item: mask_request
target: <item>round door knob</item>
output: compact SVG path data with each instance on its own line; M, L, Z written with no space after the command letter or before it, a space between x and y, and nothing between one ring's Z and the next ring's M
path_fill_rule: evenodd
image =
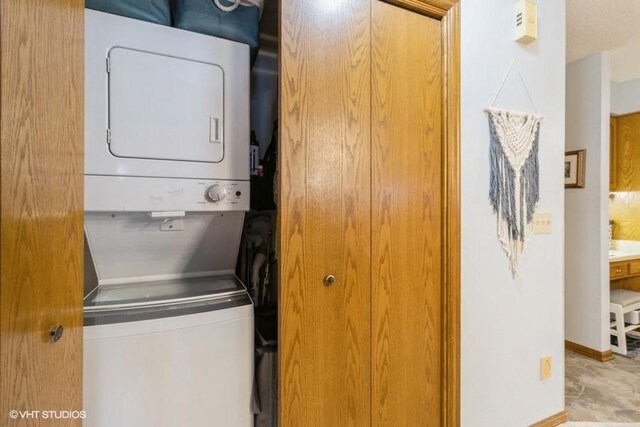
M49 341L52 343L57 343L62 337L64 330L63 325L59 325L54 327L53 326L50 330L49 335Z
M334 276L332 275L328 275L324 277L323 282L325 286L332 286L335 284L336 280Z
M209 200L215 203L222 201L226 196L226 190L223 186L218 184L214 184L207 189L207 196Z

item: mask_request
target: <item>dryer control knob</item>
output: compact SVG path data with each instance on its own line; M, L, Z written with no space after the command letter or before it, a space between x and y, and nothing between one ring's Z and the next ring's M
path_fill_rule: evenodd
M218 184L214 184L207 189L207 196L209 200L215 203L222 201L226 196L227 195L226 190L224 187Z

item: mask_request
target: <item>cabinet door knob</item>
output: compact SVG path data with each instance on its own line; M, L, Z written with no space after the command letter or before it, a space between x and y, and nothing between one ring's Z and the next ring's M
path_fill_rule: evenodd
M49 334L49 339L50 343L56 343L61 339L62 335L63 335L64 329L62 325L58 325L51 328Z
M332 275L328 275L324 277L323 282L325 286L332 286L334 285L336 280L334 276Z
M619 267L616 271L617 273L621 273L622 271L621 267L620 269Z

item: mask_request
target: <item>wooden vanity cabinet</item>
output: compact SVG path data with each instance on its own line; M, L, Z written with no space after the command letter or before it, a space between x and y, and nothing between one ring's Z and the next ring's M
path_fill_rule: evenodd
M640 258L610 263L610 290L619 289L623 289L640 292Z
M635 259L631 260L610 263L610 280L615 280L640 275L640 259Z
M620 262L618 263L614 263L610 264L610 280L617 279L625 277L629 275L629 262Z
M629 275L633 275L640 274L640 260L633 260L629 262Z

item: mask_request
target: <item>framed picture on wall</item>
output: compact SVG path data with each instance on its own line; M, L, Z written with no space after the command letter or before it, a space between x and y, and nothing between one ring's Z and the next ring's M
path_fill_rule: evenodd
M585 176L586 150L578 150L574 151L565 152L564 172L565 184L565 188L584 188L585 184Z

